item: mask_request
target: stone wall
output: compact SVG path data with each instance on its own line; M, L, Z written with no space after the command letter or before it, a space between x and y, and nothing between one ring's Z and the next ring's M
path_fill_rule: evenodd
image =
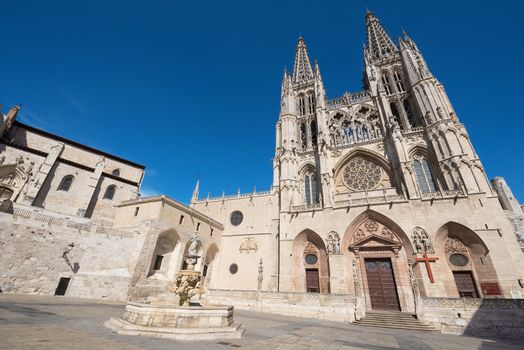
M355 318L355 296L339 294L302 293L286 292L278 292L235 290L212 289L206 291L206 294L202 296L204 301L210 304L233 305L238 309L272 313L291 316L321 319L342 322L353 322Z
M421 298L423 309L420 318L437 326L441 327L442 333L453 334L465 334L486 337L505 337L520 338L524 337L524 299L482 299L460 298Z
M71 217L39 208L5 201L0 210L0 288L3 292L48 295L53 295L61 278L71 278L65 296L117 300L126 300L130 279L137 261L139 249L143 243L143 238L139 231L115 230L81 217Z

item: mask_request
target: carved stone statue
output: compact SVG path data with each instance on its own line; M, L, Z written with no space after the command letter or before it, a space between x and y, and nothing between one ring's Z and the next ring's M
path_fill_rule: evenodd
M188 255L196 256L198 253L198 246L200 242L200 239L197 233L196 232L192 235L191 239L191 243L188 249Z
M174 286L168 290L173 293L177 294L179 297L179 306L189 306L191 298L196 295L202 293L200 278L200 273L193 271L181 271L176 275Z
M333 232L328 235L327 242L327 253L330 254L340 254L340 238L338 234L339 233Z
M413 243L416 251L416 253L434 253L434 249L432 245L431 241L426 231L422 228L418 226L414 228L412 236Z
M439 119L444 120L442 119L446 119L445 118L443 111L441 107L437 107L437 112Z

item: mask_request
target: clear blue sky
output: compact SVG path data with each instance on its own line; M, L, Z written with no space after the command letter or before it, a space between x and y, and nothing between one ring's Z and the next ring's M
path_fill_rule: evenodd
M0 100L5 110L15 103L23 103L20 121L146 165L146 176L143 186L144 194L163 193L188 203L197 176L201 178L201 196L236 192L238 187L244 192L269 189L271 184L276 122L279 110L280 85L284 66L292 67L296 40L300 33L304 36L312 59L318 59L329 98L360 90L363 64L362 45L365 39L365 4L361 1L86 1L13 1L1 0L1 17ZM523 111L522 106L524 79L521 66L524 54L522 22L523 3L519 1L396 1L368 1L366 6L377 15L391 36L396 39L403 27L417 43L437 78L444 84L460 119L465 123L489 176L504 175L519 200L524 201Z

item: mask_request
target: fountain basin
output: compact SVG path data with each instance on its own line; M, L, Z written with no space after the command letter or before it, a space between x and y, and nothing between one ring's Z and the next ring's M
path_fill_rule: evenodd
M206 340L229 339L240 339L245 328L238 323L233 322L233 306L208 305L204 306L180 306L172 304L147 304L128 301L123 318L113 318L106 322L106 326L118 334L137 335L185 340Z

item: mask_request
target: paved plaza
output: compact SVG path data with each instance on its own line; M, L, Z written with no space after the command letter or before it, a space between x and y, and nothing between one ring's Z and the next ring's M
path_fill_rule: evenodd
M235 316L247 329L242 339L225 341L188 343L154 338L134 336L121 336L104 327L103 323L111 317L121 316L124 310L124 303L105 302L71 298L0 294L0 349L132 349L236 349L320 349L324 350L345 349L362 349L379 350L402 349L451 349L455 350L466 349L523 349L522 341L491 340L462 336L443 335L438 333L428 333L360 327L355 325L245 311L236 311Z

